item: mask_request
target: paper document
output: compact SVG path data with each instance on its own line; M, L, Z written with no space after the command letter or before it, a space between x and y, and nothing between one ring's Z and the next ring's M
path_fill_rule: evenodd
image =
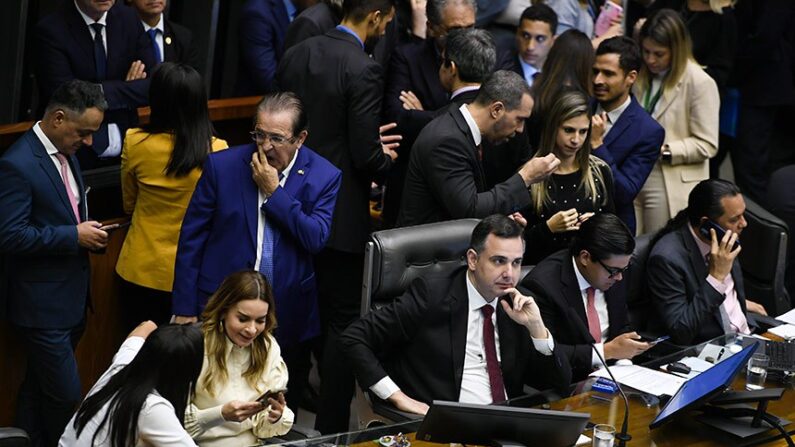
M581 434L580 435L578 439L575 444L575 446L587 445L591 445L591 438L585 435Z
M664 394L673 396L687 379L663 372L636 365L616 365L610 368L616 378L621 384L658 397ZM590 374L591 377L602 377L610 379L609 373L604 369L600 369Z
M769 328L769 332L785 339L795 338L795 325L791 324L782 325L777 327Z
M793 309L789 311L775 318L778 320L791 324L795 324L795 309Z

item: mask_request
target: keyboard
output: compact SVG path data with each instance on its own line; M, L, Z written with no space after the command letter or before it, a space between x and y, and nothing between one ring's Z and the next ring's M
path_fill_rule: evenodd
M795 343L791 343L768 341L765 346L765 354L770 358L768 369L774 371L795 371Z

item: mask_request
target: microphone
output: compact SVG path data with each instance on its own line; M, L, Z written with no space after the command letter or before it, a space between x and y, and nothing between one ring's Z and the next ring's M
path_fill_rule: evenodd
M595 341L588 330L582 322L581 318L572 307L568 307L567 312L567 317L573 324L575 328L591 347L594 353L595 353L617 387L623 399L625 407L625 410L621 432L615 436L619 441L618 447L625 447L627 441L632 439L631 435L627 433L628 429L629 409L629 404L628 399L621 385L614 376L603 357L595 347Z

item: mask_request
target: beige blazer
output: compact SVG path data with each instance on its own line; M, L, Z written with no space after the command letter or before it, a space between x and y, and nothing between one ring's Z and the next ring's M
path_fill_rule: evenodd
M661 163L670 216L674 216L680 210L687 206L688 195L698 182L709 177L709 159L717 154L719 131L719 116L720 100L717 86L713 79L694 61L690 61L675 88L664 92L652 116L665 130L665 143L669 146L672 156L671 163ZM636 97L642 97L645 86L635 85Z

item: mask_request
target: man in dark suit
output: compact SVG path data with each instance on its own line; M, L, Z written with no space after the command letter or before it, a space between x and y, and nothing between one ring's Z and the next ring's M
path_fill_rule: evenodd
M74 155L80 147L92 144L92 135L100 127L107 104L98 85L73 80L67 82L53 92L42 119L7 150L0 160L0 237L0 253L7 266L4 296L10 321L24 342L27 355L26 375L18 396L15 424L29 432L34 446L55 446L82 395L74 351L83 331L90 278L88 250L104 249L108 236L97 221L87 221L86 195L78 162Z
M285 51L284 41L288 26L295 18L297 14L307 7L315 4L317 0L248 0L244 5L240 13L239 35L240 49L238 75L236 91L239 96L258 95L274 90L273 82L278 65Z
M156 63L167 61L187 64L200 71L200 66L198 50L193 41L193 35L189 29L166 18L163 13L167 6L167 0L131 0L132 4L136 10L141 21L144 31L150 39Z
M228 275L242 269L255 269L263 273L273 286L279 325L275 333L290 373L290 404L297 410L308 373L310 341L319 335L320 326L313 256L323 248L329 236L332 217L341 179L340 171L303 144L307 136L308 122L304 106L293 93L267 94L258 105L255 126L252 136L256 143L232 148L212 154L208 158L183 220L177 251L173 292L173 312L179 323L196 321L208 298Z
M497 71L480 87L476 101L440 115L424 128L414 145L403 194L398 226L408 226L467 217L483 217L496 213L511 214L530 204L529 185L543 179L554 171L560 162L554 155L528 160L515 175L487 190L481 162L482 139L495 144L502 143L523 130L525 121L530 116L533 102L527 85L517 74L507 71Z
M531 87L535 79L540 73L547 56L554 42L558 22L557 15L553 9L543 3L527 7L522 13L515 35L515 48L508 52L509 58L505 67L522 76Z
M520 290L525 290L536 299L544 320L572 368L573 381L583 380L596 368L601 367L600 358L593 353L591 342L605 359L630 359L648 349L650 344L639 341L640 336L631 331L628 317L626 287L622 281L623 275L628 268L635 245L633 237L623 222L614 214L600 213L585 221L575 235L570 249L557 252L540 262L520 283ZM593 340L585 338L583 328L587 328Z
M625 222L633 235L637 229L633 203L659 157L665 134L664 130L639 104L630 92L639 72L642 61L637 43L628 37L619 36L602 41L596 52L593 85L594 95L598 102L592 121L591 144L593 154L609 164L613 173L615 189L614 200L617 215Z
M403 411L424 414L434 399L485 404L497 403L523 394L523 386L526 382L539 389L551 387L565 391L570 381L569 367L545 325L537 305L531 297L524 296L514 288L519 278L524 247L521 226L506 216L494 215L482 220L473 230L470 247L466 253L467 265L446 276L431 275L416 279L405 293L392 303L369 314L351 326L340 338L345 354L354 367L360 384Z
M344 431L348 426L349 403L353 392L354 380L349 368L341 359L336 342L338 335L360 314L361 274L364 267L363 253L370 231L369 196L371 183L383 181L398 154L380 143L379 127L382 93L382 67L367 55L365 48L367 41L382 36L394 15L393 0L347 0L344 4L344 17L339 25L322 36L311 38L289 49L285 54L277 69L277 80L280 90L294 92L306 101L307 112L314 127L306 143L344 172L328 245L316 258L322 322L326 339L321 368L322 384L316 426L323 434Z
M137 124L137 108L147 104L148 82L145 72L155 66L151 42L145 34L134 11L123 4L114 5L114 1L102 2L89 0L64 1L61 8L38 23L33 34L36 80L41 94L42 104L46 104L50 96L57 87L68 80L77 79L101 84L108 106L105 120L99 130L93 135L91 148L81 149L77 155L82 167L86 170L118 162L126 129Z
M733 247L747 224L744 216L745 202L738 188L729 181L713 179L700 182L689 195L687 208L679 212L656 237L647 262L647 281L650 295L665 328L674 343L682 345L696 344L730 332L749 334L754 327L748 320L747 311L761 311L761 305L746 299L741 268L737 259L741 246ZM721 238L710 224L718 225L726 231Z

